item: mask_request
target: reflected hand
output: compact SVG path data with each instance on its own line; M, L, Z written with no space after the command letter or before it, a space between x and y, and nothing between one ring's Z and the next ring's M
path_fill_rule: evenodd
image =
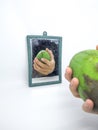
M79 84L79 80L76 78L72 78L72 69L69 67L67 67L65 73L65 77L70 83L69 87L71 91L74 96L80 98L79 94L77 89ZM98 112L96 112L93 110L94 106L94 102L92 100L88 99L83 103L82 107L85 112L91 113L98 114ZM96 47L96 50L98 50L98 44Z
M46 49L46 50L49 54L51 58L51 60L50 61L44 58L40 59L42 60L40 61L36 58L35 57L34 62L33 66L35 70L43 75L47 75L53 72L55 67L55 63L54 56L52 52L52 51L47 48ZM42 62L41 63L41 61L42 61Z

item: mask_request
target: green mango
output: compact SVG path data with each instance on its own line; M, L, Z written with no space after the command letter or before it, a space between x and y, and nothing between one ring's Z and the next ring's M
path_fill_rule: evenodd
M49 54L46 50L41 50L41 52L40 50L36 56L41 62L42 57L43 58L44 58L50 61L51 58Z
M91 99L94 103L94 110L97 110L98 112L98 50L86 50L79 52L73 56L71 60L69 65L72 69L73 73L72 77L75 77L79 79L79 83L78 90L79 93L81 98L85 101L87 99Z

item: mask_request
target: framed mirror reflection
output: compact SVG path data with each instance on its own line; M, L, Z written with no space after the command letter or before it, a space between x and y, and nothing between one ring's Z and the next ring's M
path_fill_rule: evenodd
M61 83L62 79L61 70L62 48L62 37L60 36L47 36L47 31L46 33L44 30L43 35L27 35L27 43L28 61L28 73L29 85L30 87L46 85Z

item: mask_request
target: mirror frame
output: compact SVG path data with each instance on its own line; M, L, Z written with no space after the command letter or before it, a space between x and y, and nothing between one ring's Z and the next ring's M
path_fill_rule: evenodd
M60 36L47 36L47 32L45 31L44 30L43 35L28 35L26 36L27 44L28 61L28 77L29 87L33 87L38 86L48 85L60 83L62 82L62 75L61 71L62 67L61 69L62 63L62 37ZM32 66L33 60L32 58L33 50L32 48L33 42L30 42L35 39L37 40L41 39L39 40L50 40L57 41L58 47L58 54L59 52L58 59L58 75L56 77L52 76L49 77L47 76L41 78L37 77L39 78L32 78L33 71L34 71Z

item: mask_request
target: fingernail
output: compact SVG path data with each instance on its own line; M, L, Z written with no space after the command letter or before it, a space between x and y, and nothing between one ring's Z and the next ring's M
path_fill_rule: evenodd
M67 66L66 71L67 75L69 72L69 68Z
M65 73L66 76L68 73L66 68Z
M74 82L73 79L70 84L70 86L73 86Z
M86 103L84 103L84 105L85 109L90 110L90 106Z
M41 58L42 61L44 61L44 58Z

